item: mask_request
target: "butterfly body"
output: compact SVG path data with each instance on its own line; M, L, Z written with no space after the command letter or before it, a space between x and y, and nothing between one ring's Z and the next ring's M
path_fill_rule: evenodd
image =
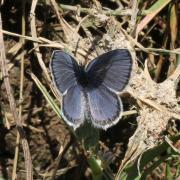
M54 81L57 88L63 96L62 103L62 111L65 121L75 129L81 125L85 120L85 119L89 119L95 127L106 129L113 125L117 123L121 116L123 109L122 103L118 93L124 89L127 84L129 80L132 66L132 59L130 54L128 50L124 49L117 49L106 53L99 56L93 60L85 67L79 66L73 57L68 54L61 51L54 51L52 55L50 66Z
M79 74L78 77L78 81L79 85L85 88L86 87L89 85L89 81L87 72L85 70L84 66L80 66Z

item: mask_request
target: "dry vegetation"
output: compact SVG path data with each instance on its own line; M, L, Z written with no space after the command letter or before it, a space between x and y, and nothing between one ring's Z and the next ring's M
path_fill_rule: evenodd
M1 1L0 24L1 80L1 100L0 108L1 112L0 131L0 179L75 179L124 179L180 179L180 136L179 132L180 126L180 82L180 32L179 28L180 4L177 0L149 0L145 1L127 0L73 0L69 1L51 0L15 1L5 0ZM49 69L49 62L53 50L60 49L72 54L81 64L85 64L100 54L116 48L128 48L131 52L134 61L133 70L129 85L121 95L124 107L123 117L117 125L105 131L95 129L85 125L75 132L63 122L59 106L61 98L53 85Z

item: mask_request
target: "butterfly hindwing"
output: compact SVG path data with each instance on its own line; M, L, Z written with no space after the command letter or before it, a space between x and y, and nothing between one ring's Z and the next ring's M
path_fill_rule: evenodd
M50 68L53 75L54 81L59 91L63 94L71 87L77 84L77 78L79 71L79 67L77 63L73 57L68 54L58 50L57 50L53 52L50 64Z
M62 110L64 118L65 121L71 126L75 129L81 125L84 121L84 110L85 104L84 106L85 101L84 100L84 96L79 86L77 85L73 86L72 86L63 97L62 102Z
M103 128L101 129L106 129L114 124L116 124L120 118L123 110L123 107L120 99L118 96L118 95L111 91L107 88L103 86L99 86L98 88L92 88L87 91L88 103L91 116L91 120L93 125L96 127Z
M91 86L97 87L101 85L103 85L112 90L116 92L118 92L124 89L124 88L127 84L129 80L132 66L132 58L130 52L126 49L116 49L103 54L99 56L89 63L89 64L86 69L86 70L88 74L89 82L93 85Z

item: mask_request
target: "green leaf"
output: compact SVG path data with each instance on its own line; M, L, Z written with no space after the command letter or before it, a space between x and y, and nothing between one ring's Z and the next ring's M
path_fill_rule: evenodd
M141 159L135 161L135 162L128 164L118 177L118 179L123 180L129 180L136 179L145 180L148 174L149 174L165 160L170 157L176 154L177 154L167 142L163 142L163 143L152 149L147 150L143 155L142 153ZM171 141L174 142L178 141L180 138L180 134L177 135L171 138ZM160 155L163 153L165 153L164 157ZM148 168L143 168L147 166L148 164ZM152 162L154 163L151 163Z
M177 66L180 65L180 55L176 55L177 61L176 59L176 64Z
M6 180L1 176L0 176L0 180Z
M93 127L92 124L91 124L86 121L85 122L81 127L76 130L76 133L77 137L81 142L86 150L90 150L95 148L98 142L99 138L99 130Z
M168 163L166 165L166 180L173 180L173 177L171 173L171 169Z
M88 163L92 171L92 174L93 180L101 180L102 178L103 173L103 169L102 168L99 160L95 158L95 156L94 155L90 155L90 157L88 159Z
M99 161L96 157L96 147L98 143L99 139L99 130L95 128L87 121L85 121L85 123L81 127L76 130L76 136L81 143L88 154L87 160L90 168L92 172L92 176L93 180L101 180L102 178L103 169L100 158Z

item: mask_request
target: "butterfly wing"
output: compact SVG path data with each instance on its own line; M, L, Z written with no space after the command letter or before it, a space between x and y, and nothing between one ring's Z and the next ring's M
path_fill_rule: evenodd
M124 89L127 84L129 80L132 67L132 58L130 52L126 49L116 49L103 54L99 56L89 63L89 64L86 69L88 76L89 81L92 86L93 87L97 87L101 85L103 85L112 90L116 92L118 92Z
M115 124L116 124L121 117L122 111L123 113L123 108L121 100L118 96L118 95L111 91L107 88L103 86L99 86L98 88L92 88L87 90L88 103L91 116L91 120L93 125L96 127L98 127L106 130L106 129Z
M64 117L63 117L66 122L75 129L81 125L84 121L84 111L85 103L84 96L79 86L78 85L74 85L76 86L71 87L63 97L62 104L62 112Z
M77 84L77 80L79 73L79 67L77 63L73 57L68 54L58 50L57 50L53 52L51 59L50 65L50 69L52 73L56 86L61 93L64 94L68 89L76 84Z
M71 126L75 129L81 125L79 124L82 124L84 120L84 104L83 95L81 87L78 83L78 77L80 76L80 72L79 67L74 58L66 53L57 50L53 52L52 57L50 64L50 67L56 87L61 92L63 96L62 101L62 106L61 104L62 109L63 119Z

